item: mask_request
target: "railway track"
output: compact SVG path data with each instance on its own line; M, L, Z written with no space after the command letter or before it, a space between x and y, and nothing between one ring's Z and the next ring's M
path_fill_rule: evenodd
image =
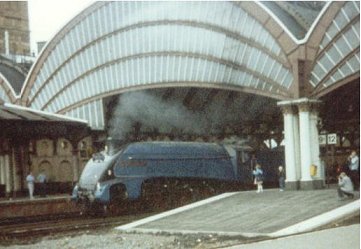
M96 231L102 229L106 229L122 225L174 208L188 204L214 195L214 193L198 193L194 196L194 191L185 191L177 192L171 191L167 188L167 193L160 192L155 191L153 195L147 195L145 199L140 201L126 202L121 205L123 209L107 210L114 215L108 216L99 216L98 210L91 213L86 213L59 214L51 216L24 217L0 220L0 245L10 245L16 243L28 243L46 236L54 236L72 234L79 232L90 231ZM119 205L114 206L119 208Z
M119 216L107 217L94 217L82 215L66 217L64 216L60 218L56 217L38 217L39 220L26 218L24 221L19 220L0 222L0 244L6 245L11 244L15 241L20 242L34 240L38 238L46 236L66 234L84 231L91 231L110 228L122 225L155 214L154 212L150 213L132 214Z

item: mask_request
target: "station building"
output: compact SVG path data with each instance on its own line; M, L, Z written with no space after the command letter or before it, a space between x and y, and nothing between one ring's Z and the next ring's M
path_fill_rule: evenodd
M87 121L91 130L90 135L75 139L72 147L83 146L85 151L94 151L107 136L126 141L153 140L195 140L227 142L240 146L246 140L256 149L283 148L285 155L286 177L287 187L291 189L310 189L323 187L326 176L323 165L332 170L338 164L344 163L347 155L353 149L359 150L360 46L360 3L355 1L319 2L113 2L95 2L77 15L58 32L47 44L29 71L19 94L15 94L7 89L9 84L0 83L0 95L4 101L44 112ZM336 143L320 145L319 135L336 135ZM310 171L311 164L317 166L319 170L313 175ZM55 164L56 153L51 155L49 165ZM66 179L75 178L79 173L74 173ZM49 143L56 145L50 137ZM28 142L36 145L37 140ZM82 168L73 166L78 171Z

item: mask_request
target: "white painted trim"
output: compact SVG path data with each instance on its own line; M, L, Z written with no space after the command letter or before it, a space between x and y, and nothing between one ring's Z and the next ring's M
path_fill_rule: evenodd
M344 217L360 210L360 201L358 200L343 206L335 209L304 221L289 227L285 228L273 233L269 234L269 236L274 237L286 236L289 235L294 234L311 231L312 230L336 220L340 219Z
M305 39L300 40L301 43L299 44L303 44L306 43L309 39L309 38L314 30L318 24L320 20L325 13L328 9L331 4L333 3L332 1L328 1L320 12L319 14L311 26L306 35L304 38Z
M194 231L196 230L183 230L169 229L165 230L157 229L137 228L133 229L127 230L124 232L134 233L132 232L144 233L153 234L166 233L174 235L180 234L184 235L191 234L203 234L207 235L228 236L241 236L250 238L254 237L267 236L269 235L266 233L252 233L232 232L217 231L207 230L200 230Z
M302 98L293 100L289 100L281 101L277 102L277 105L280 106L289 105L305 103L321 103L322 101L315 99L311 99L304 97L306 98Z
M293 34L284 24L275 14L260 2L259 1L255 1L255 3L274 19L278 24L288 35L297 45L305 44L308 40L314 30L319 22L319 21L324 14L332 3L332 1L327 2L320 12L316 19L314 21L310 28L303 39L300 40L293 35Z

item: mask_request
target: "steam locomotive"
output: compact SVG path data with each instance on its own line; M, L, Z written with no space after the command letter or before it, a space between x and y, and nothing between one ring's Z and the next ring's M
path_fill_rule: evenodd
M98 203L102 205L108 205L112 203L119 203L125 200L132 200L154 198L161 192L184 194L188 192L221 192L233 190L239 190L240 183L252 182L251 175L247 178L245 174L250 175L251 170L244 165L249 165L250 151L246 149L236 149L215 143L185 142L138 142L129 144L114 153L99 153L93 156L86 165L81 175L78 183L72 191L72 200L89 203Z

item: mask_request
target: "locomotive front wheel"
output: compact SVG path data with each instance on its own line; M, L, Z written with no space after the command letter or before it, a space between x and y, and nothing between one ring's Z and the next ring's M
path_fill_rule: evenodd
M116 186L112 186L110 190L110 201L113 202L117 202L126 200L128 196L127 195L126 187L123 185L114 185Z

